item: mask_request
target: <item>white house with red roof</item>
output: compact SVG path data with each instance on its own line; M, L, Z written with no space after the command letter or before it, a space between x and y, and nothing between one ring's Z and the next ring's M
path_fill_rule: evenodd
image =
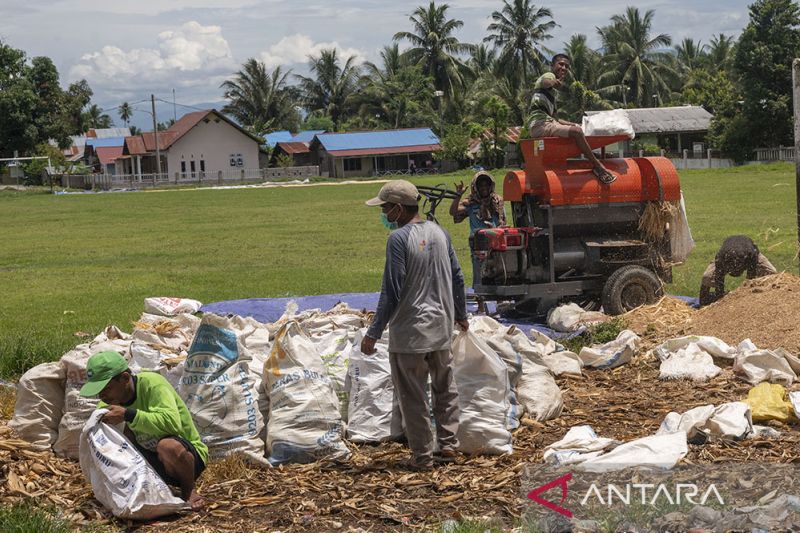
M121 156L117 160L118 168L122 168L122 173L136 176L151 175L157 173L156 154L156 137L161 154L161 174L169 180L195 179L207 176L216 176L221 172L226 176L237 173L242 175L259 171L259 147L263 140L247 131L216 110L187 113L166 130L158 132L157 136L152 132L126 137Z

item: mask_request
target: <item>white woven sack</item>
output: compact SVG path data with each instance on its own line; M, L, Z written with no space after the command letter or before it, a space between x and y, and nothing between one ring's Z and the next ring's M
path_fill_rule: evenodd
M458 333L452 346L454 375L458 392L460 415L458 431L459 449L465 453L474 454L481 453L499 455L513 452L512 439L507 423L507 415L509 408L508 396L510 388L506 366L498 354L479 337L470 331Z
M241 453L251 460L265 464L263 435L264 423L259 407L258 397L259 377L250 370L251 356L239 337L229 326L229 319L213 314L205 314L191 346L185 362L178 392L191 414L196 427L204 443L208 446L210 458L220 458L235 453Z
M321 358L339 401L340 412L343 420L347 419L349 399L345 383L347 376L348 362L353 352L356 348L355 340L356 332L343 329L339 329L309 336Z
M95 498L117 517L125 519L148 520L172 514L188 508L185 502L172 494L171 490L133 445L114 427L102 422L101 418L108 410L99 409L94 411L82 430L79 456L81 469L91 484Z
M63 415L59 424L58 438L53 447L55 453L73 459L78 458L80 436L84 425L96 408L98 399L94 398L85 398L79 395L79 391L86 381L86 364L90 356L101 351L115 351L121 354L126 360L130 360L130 346L132 342L130 335L125 334L114 326L110 326L89 343L80 345L63 355L60 360L66 376L65 385Z
M267 447L270 463L277 464L292 462L306 463L321 459L347 459L350 453L343 441L344 429L339 409L339 403L329 376L313 343L296 322L289 320L277 334L264 370L263 381L269 397L270 405L267 433Z
M30 443L35 450L49 450L58 438L58 430L64 404L64 391L65 371L60 362L51 362L38 365L28 370L20 379L17 386L16 400L14 414L8 425L18 433L20 437Z
M365 330L358 333L354 340L354 348L350 355L345 386L348 393L349 407L347 413L347 438L354 442L378 442L398 437L403 434L401 411L395 406L394 392L388 348L388 330L375 344L376 354L364 355L360 350L360 345Z
M627 113L624 109L613 109L615 110L603 111L588 115L583 117L582 128L586 136L603 136L626 135L630 139L634 139L635 133L633 126Z
M164 316L173 316L185 313L196 313L202 307L202 303L196 300L183 298L161 297L152 297L144 299L144 311L147 313Z

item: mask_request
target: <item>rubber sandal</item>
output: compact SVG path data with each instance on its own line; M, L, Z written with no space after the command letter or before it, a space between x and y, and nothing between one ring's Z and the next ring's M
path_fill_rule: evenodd
M603 168L593 167L592 172L598 179L600 181L605 184L609 184L614 182L617 179L615 175Z

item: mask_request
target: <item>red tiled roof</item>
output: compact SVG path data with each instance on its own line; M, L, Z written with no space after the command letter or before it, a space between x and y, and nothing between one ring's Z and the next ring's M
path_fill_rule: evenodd
M337 150L328 152L331 156L338 157L367 156L365 155L384 155L438 151L442 148L440 144L427 144L422 145L395 147L361 149L345 150Z
M310 152L309 144L304 142L280 142L275 146L281 148L284 152L290 155L297 154L306 153Z
M186 134L195 126L209 115L213 114L220 118L261 144L263 140L248 132L216 110L204 110L186 114L165 131L158 132L158 149L165 150ZM142 155L156 151L155 137L152 131L135 136L126 137L125 143L127 147L127 153L133 155Z
M130 155L143 155L147 153L145 148L144 141L141 135L137 135L135 136L126 137L124 149Z
M123 150L123 146L116 146L114 147L97 147L95 150L99 159L101 164L105 165L113 163L116 159L122 155Z

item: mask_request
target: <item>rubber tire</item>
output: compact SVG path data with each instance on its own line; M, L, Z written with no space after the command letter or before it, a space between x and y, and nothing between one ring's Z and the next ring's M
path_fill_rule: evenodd
M627 265L618 269L611 274L604 285L602 293L602 302L604 312L609 315L619 315L643 305L655 303L663 293L662 283L656 274L648 268L636 265Z

